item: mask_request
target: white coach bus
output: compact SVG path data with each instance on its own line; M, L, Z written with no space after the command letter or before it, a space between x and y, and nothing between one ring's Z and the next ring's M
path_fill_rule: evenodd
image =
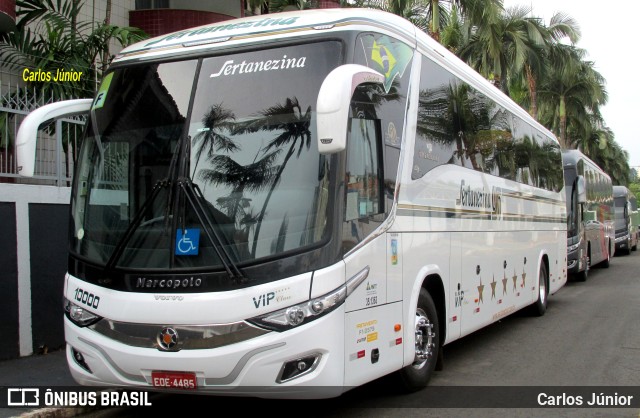
M397 16L371 10L337 9L250 17L178 32L127 47L115 58L94 99L55 103L33 112L20 128L18 149L22 175L33 175L36 129L42 122L65 114L90 113L73 183L71 207L69 265L64 287L67 354L72 376L81 384L193 390L208 393L240 393L259 396L333 396L394 371L410 391L426 386L445 345L527 306L542 316L549 296L566 283L566 210L561 154L556 138L497 89L417 28Z
M591 266L599 264L607 269L616 249L614 214L614 201L612 180L599 166L578 150L563 150L562 154L567 206L567 247L568 251L567 262L567 271L570 276L574 276L577 280L586 281Z

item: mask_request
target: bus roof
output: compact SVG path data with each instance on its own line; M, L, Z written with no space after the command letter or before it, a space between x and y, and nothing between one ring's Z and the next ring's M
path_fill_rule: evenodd
M581 160L585 161L589 165L594 169L600 172L607 177L610 178L610 176L600 167L588 157L579 150L571 149L563 149L562 152L563 168L574 166Z
M613 186L613 193L614 197L629 197L631 194L630 190L627 187L623 186Z
M413 48L425 51L430 57L456 74L472 81L475 86L514 113L540 132L557 143L556 137L542 125L532 118L526 111L465 63L439 43L405 19L394 14L376 9L353 8L303 10L255 16L219 22L180 31L146 40L132 45L121 51L114 60L114 64L128 61L165 59L186 54L201 54L219 49L227 49L259 41L282 39L297 36L308 36L348 29L368 31L374 29L380 33L385 33L403 41Z
M115 62L133 58L170 56L185 51L209 50L218 47L225 47L230 45L253 42L259 39L280 38L296 35L316 34L322 31L330 31L352 25L373 26L394 33L415 45L415 27L408 21L394 14L372 9L342 8L340 9L320 9L269 14L229 20L183 30L139 42L124 49L116 56Z

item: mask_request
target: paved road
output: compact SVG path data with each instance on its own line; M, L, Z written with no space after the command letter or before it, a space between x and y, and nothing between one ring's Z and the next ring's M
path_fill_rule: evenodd
M320 401L280 401L184 395L157 394L152 396L153 407L110 409L90 416L112 417L137 416L143 413L180 409L186 413L201 409L215 411L230 410L257 414L261 411L282 415L323 417L416 416L603 416L640 417L640 409L473 409L431 409L427 401L429 395L443 389L446 396L459 396L461 403L475 394L472 387L453 393L450 386L542 386L537 391L556 386L592 386L596 394L608 386L629 387L640 397L640 250L628 256L614 257L609 269L593 268L586 283L570 282L550 299L546 316L537 318L518 313L445 347L445 368L432 378L430 389L407 395L397 395L392 379L383 379L353 390L339 398ZM502 396L507 404L519 393L504 387ZM504 406L497 400L495 407ZM568 387L567 391L570 395L574 389Z

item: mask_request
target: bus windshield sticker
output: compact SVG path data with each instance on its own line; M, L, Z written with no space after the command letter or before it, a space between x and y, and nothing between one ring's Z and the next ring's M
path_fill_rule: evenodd
M306 56L297 58L295 57L287 57L287 55L283 55L283 57L277 59L252 62L247 62L244 60L240 63L234 63L234 60L226 60L218 72L210 74L210 78L218 77L222 75L226 76L240 74L245 74L269 71L275 71L299 68L305 68Z
M260 20L219 25L194 28L173 33L158 39L152 40L144 45L148 47L164 41L168 41L185 37L189 37L211 33L227 31L238 29L253 28L266 28L266 31L275 30L279 30L281 26L288 26L294 24L298 19L297 15L293 17L281 18L264 18ZM252 33L255 31L250 31L247 33Z
M412 57L412 51L410 47L402 43L385 36L381 36L373 41L373 45L370 47L371 51L369 56L374 65L368 65L372 68L380 72L384 75L385 79L384 85L385 93L389 93L393 82L397 76L402 77Z
M106 100L107 95L110 85L114 73L112 72L105 76L100 86L100 88L97 94L93 105L91 110L96 110L94 109L102 108Z
M198 255L200 232L200 230L196 228L188 228L183 230L179 229L177 231L176 236L175 255L182 255L187 256Z

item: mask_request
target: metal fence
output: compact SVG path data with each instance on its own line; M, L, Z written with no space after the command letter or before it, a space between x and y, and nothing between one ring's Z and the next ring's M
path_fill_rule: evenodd
M34 88L30 88L20 85L17 75L0 69L0 182L69 186L73 176L74 164L79 147L85 118L60 119L48 125L42 125L38 133L35 170L33 178L23 178L18 173L18 167L19 163L16 159L15 141L20 124L28 113L43 105L50 103L55 100L51 97L46 97L45 93Z

